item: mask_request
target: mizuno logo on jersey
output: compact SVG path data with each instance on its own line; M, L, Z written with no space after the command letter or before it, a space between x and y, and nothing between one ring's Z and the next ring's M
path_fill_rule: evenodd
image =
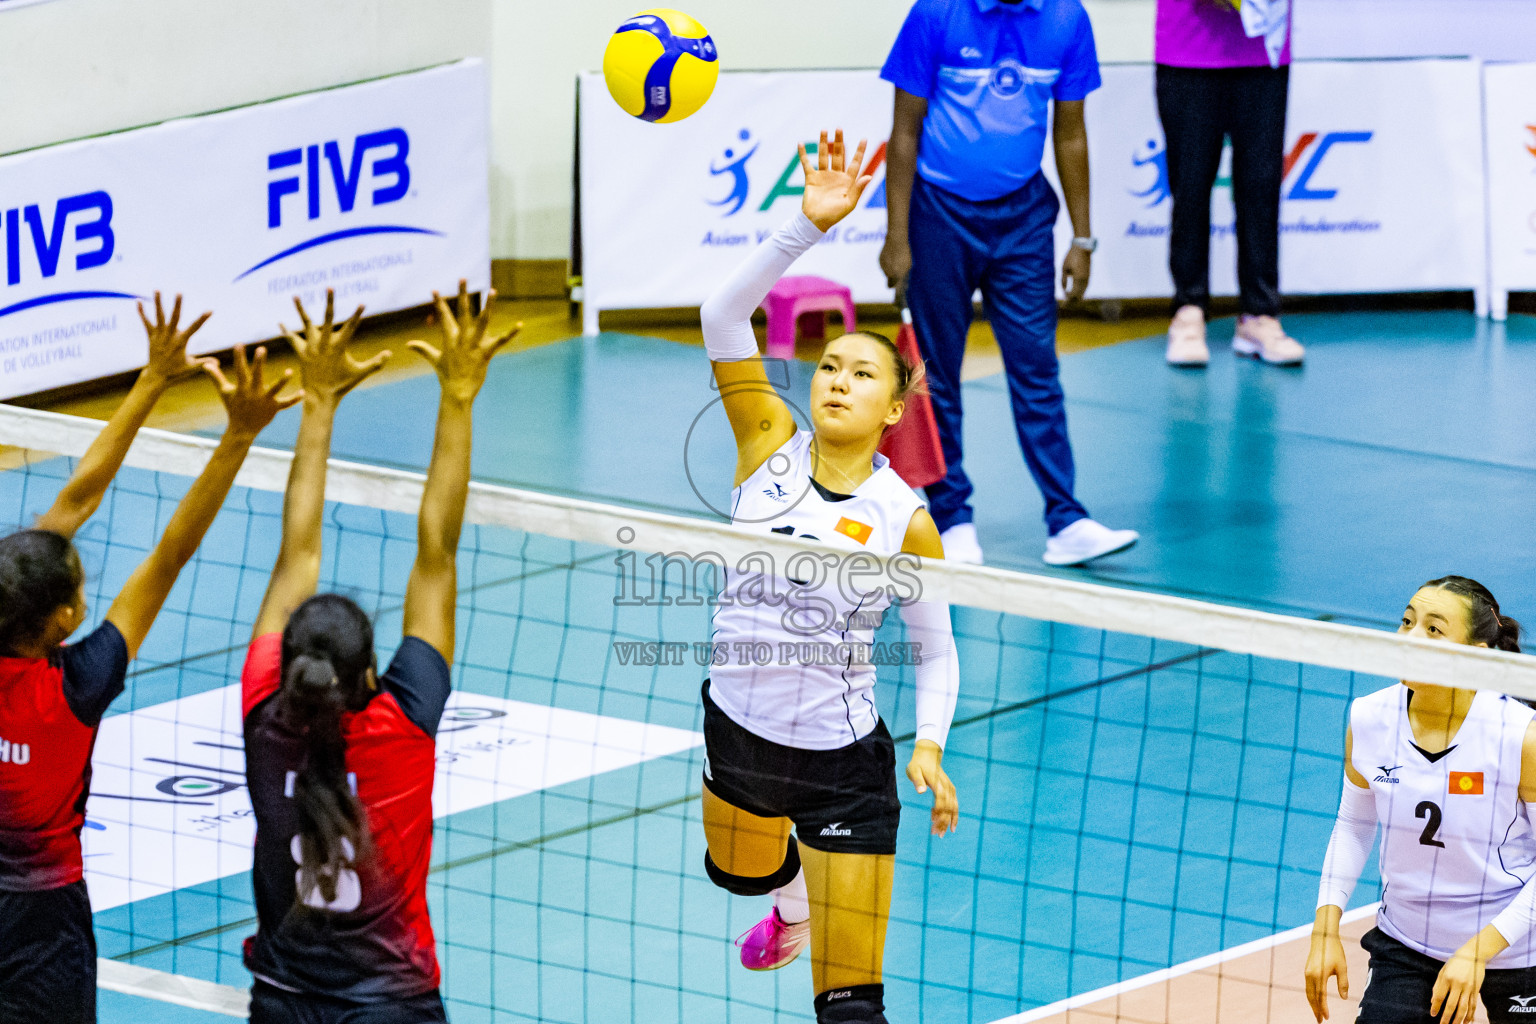
M1482 795L1484 791L1484 777L1482 772L1459 772L1453 771L1449 773L1448 789L1449 795Z
M1401 779L1392 776L1392 773L1400 769L1402 765L1390 767L1384 766L1377 766L1383 774L1376 777L1373 781L1380 783L1395 784L1400 783Z
M769 487L764 489L763 493L772 500L779 503L784 503L790 501L791 495L783 486L776 482L772 482Z
M1511 1000L1515 1005L1508 1008L1508 1012L1513 1013L1536 1013L1536 1006L1529 1005L1536 1000L1536 996L1510 996Z
M850 519L846 517L841 517L835 527L835 530L857 541L861 544L866 544L872 535L873 529L870 525Z
M835 822L822 829L819 836L851 836L853 830L840 827L842 822Z

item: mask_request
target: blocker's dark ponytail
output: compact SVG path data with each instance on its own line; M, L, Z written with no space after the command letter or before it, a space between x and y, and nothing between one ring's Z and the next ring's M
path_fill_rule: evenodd
M1452 575L1429 581L1423 586L1446 590L1463 598L1467 606L1469 642L1486 644L1489 648L1519 653L1520 624L1513 618L1501 615L1498 602L1485 586L1473 579Z
M348 777L342 715L366 707L374 692L368 684L368 674L374 663L372 626L364 612L352 601L337 594L312 596L293 613L283 633L280 714L287 725L305 739L306 759L295 777L292 795L300 818L299 903L315 905L311 896L317 891L325 905L336 901L341 874L366 855L371 845L364 811Z

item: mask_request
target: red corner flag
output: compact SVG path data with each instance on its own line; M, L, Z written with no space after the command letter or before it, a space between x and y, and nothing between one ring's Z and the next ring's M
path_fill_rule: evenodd
M893 469L912 488L924 487L943 478L947 471L931 401L927 394L915 394L908 398L904 415L900 422L886 433L878 450L890 460ZM908 309L902 308L903 322L896 339L897 346L904 356L915 363L922 359Z

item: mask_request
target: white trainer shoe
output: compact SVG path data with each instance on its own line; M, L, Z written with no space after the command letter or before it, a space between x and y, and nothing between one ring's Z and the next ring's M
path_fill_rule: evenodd
M982 564L983 557L974 523L968 522L954 525L941 534L941 540L947 561L965 564Z
M1183 306L1177 311L1170 324L1165 359L1168 364L1175 367L1192 368L1203 368L1209 363L1209 352L1206 339L1206 326L1203 312L1200 307L1192 304Z
M1304 360L1305 348L1294 339L1286 335L1278 319L1271 316L1243 316L1239 317L1232 345L1233 351L1240 355L1252 357L1274 365L1300 365Z
M1112 530L1088 517L1074 522L1056 534L1048 538L1046 550L1041 559L1047 564L1062 566L1078 565L1132 546L1139 540L1139 533L1133 530Z

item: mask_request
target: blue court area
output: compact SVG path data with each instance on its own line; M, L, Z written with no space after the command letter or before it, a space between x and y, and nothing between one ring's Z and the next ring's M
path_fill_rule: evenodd
M1268 935L1311 920L1318 870L1337 801L1344 712L1350 698L1388 684L1386 680L957 607L963 694L944 764L960 790L961 829L940 841L927 836L927 804L907 786L885 976L891 1021L989 1021ZM1528 426L1536 399L1536 320L1491 327L1457 312L1293 316L1286 324L1310 349L1306 368L1291 371L1236 361L1218 345L1204 374L1165 368L1160 338L1092 350L1062 360L1083 500L1099 519L1143 531L1140 546L1074 576L1299 614L1388 626L1421 580L1453 571L1483 579L1515 617L1536 621L1529 537L1536 526L1536 443ZM454 1021L757 1022L811 1019L809 963L763 975L741 969L730 941L767 911L768 901L729 897L705 879L698 799L702 750L696 747L439 819L429 886L450 1013ZM699 348L609 333L499 358L477 409L476 478L702 517L725 502L734 454ZM465 531L456 686L463 692L690 730L698 730L700 667L624 664L617 642L708 638L708 608L615 605L616 550L481 526ZM119 715L233 683L276 546L280 496L237 491L145 648ZM253 928L248 873L240 873L98 913L102 956L245 987L238 947ZM981 537L993 564L1039 572L1044 538L1037 496L1019 458L1000 378L968 384L967 426ZM329 518L325 580L377 613L381 658L395 646L415 530L411 517L341 506ZM437 384L417 377L350 396L336 421L335 456L390 466L426 466ZM110 596L186 482L130 470L80 544L96 590ZM50 498L62 467L47 463L0 475L3 508L34 511ZM909 668L882 678L878 699L898 738L914 728ZM104 993L102 1021L221 1019ZM291 446L298 416L285 414L263 443ZM789 398L804 400L809 365L786 366ZM1376 898L1372 872L1356 901Z

